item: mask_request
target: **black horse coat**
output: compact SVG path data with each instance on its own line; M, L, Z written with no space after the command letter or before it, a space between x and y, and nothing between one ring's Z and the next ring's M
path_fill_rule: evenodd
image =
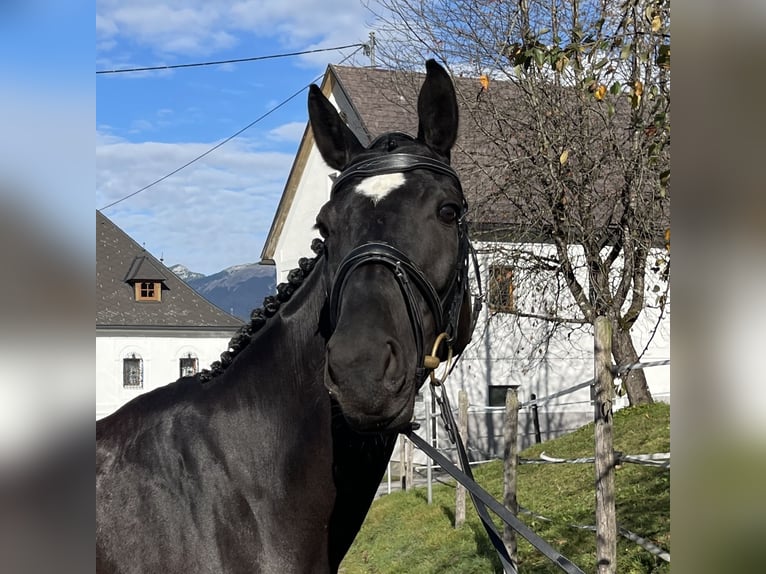
M252 573L335 573L363 522L400 431L410 422L416 393L423 382L423 346L432 344L445 317L435 317L435 308L460 309L454 305L460 254L460 227L465 205L457 177L447 165L457 131L457 107L451 79L439 65L430 60L418 105L420 122L417 139L393 133L365 148L348 129L330 103L314 85L309 93L309 113L316 144L329 167L351 174L337 186L316 221L325 241L317 247L318 256L280 288L278 297L270 298L210 373L182 379L140 396L97 423L96 518L97 571L103 573ZM345 256L363 245L383 246L409 260L409 273L417 275L421 288L403 298L402 277L377 258L346 273L330 314L329 296ZM362 185L371 175L358 167L393 152L409 162L408 171L383 179L385 190L372 200ZM460 329L454 342L457 352L468 341Z

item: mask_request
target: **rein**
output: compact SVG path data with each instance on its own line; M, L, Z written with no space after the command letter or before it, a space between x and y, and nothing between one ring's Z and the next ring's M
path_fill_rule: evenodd
M498 555L506 574L515 574L517 569L487 511L487 507L522 536L533 546L565 572L572 574L585 574L583 571L549 544L504 506L496 500L474 480L465 449L456 427L446 392L439 400L445 424L452 440L456 443L462 470L426 441L414 432L418 427L417 422L403 432L412 442L468 490L478 514Z

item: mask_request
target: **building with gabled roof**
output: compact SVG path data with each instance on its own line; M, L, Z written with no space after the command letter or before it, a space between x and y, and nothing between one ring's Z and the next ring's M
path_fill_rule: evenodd
M242 326L242 321L220 309L197 293L103 214L96 211L96 292L97 298L96 321L96 418L107 415L137 395L176 380L181 376L193 374L217 360L238 328Z
M469 206L469 225L479 255L482 281L488 295L471 344L467 347L447 386L454 405L458 388L467 390L472 407L503 406L507 388L517 388L521 402L552 395L593 377L593 337L589 324L560 337L555 333L540 355L530 359L524 329L542 329L543 321L518 321L510 315L520 294L516 280L522 272L512 255L518 245L542 258L554 248L544 223L550 214L541 209L541 226L537 232L519 222L519 203L534 201L508 185L507 164L500 163L491 138L479 122L495 122L498 117L481 111L491 105L513 111L518 88L507 82L493 83L490 94L483 94L478 78L454 77L461 120L458 137L450 161L460 176ZM406 71L329 65L320 86L359 141L366 144L387 131L417 132L417 96L425 74ZM311 257L310 243L319 234L314 227L316 215L330 196L335 171L324 163L307 124L262 252L262 263L276 265L277 282L283 282L301 257ZM593 419L592 395L587 387L540 405L542 435L550 438ZM669 314L647 309L631 331L644 360L669 358ZM478 457L497 454L501 447L502 413L476 412L470 422ZM650 390L656 400L670 401L669 366L646 370ZM532 418L528 409L520 415L527 432L522 442L527 445L534 435ZM657 223L660 230L669 225L669 214L664 214ZM627 397L617 397L614 408L627 406ZM647 277L647 293L654 293L656 285ZM563 298L570 297L564 288L552 296ZM594 210L605 209L606 202L596 200ZM513 136L523 142L530 134L518 133ZM541 317L550 313L546 308L535 310ZM658 233L658 250L664 249Z

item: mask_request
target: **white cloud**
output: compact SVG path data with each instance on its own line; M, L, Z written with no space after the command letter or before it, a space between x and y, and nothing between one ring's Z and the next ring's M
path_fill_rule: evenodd
M344 44L364 39L367 35L365 21L370 15L360 2L349 2L345 0L293 0L289 2L278 0L246 0L232 5L231 12L232 24L243 29L250 29L262 34L278 35L285 38L287 44L298 44L313 41L317 44L332 45L336 42Z
M111 39L119 36L149 47L160 53L181 54L208 54L220 49L228 48L236 44L236 39L224 30L223 21L225 13L224 7L215 2L180 2L172 0L161 2L134 0L128 3L117 0L100 0L97 5L97 39L101 41Z
M114 21L110 19L104 17L97 13L96 16L96 32L101 36L109 37L114 35L118 33L117 27Z
M132 120L130 128L128 132L133 134L148 131L152 131L156 128L153 123L145 119Z
M257 261L295 156L267 150L291 148L301 140L306 123L294 122L274 127L256 141L238 138L161 183L105 211L104 213L156 255L163 255L168 263L183 263L194 270L209 273L234 264ZM371 17L361 3L342 0L146 0L96 0L97 62L100 69L177 63L205 59L223 59L218 52L235 47L241 56L263 55L266 44L291 51L350 44L367 40L368 30L364 23ZM139 131L137 138L174 138L173 127L194 125L198 128L208 121L194 105L195 99L186 95L157 100L158 113L137 112L144 116L122 117L120 109L98 120L103 124L97 134L96 207L102 207L154 181L208 150L214 142L184 143L130 142L117 136ZM252 73L244 84L226 83L232 74L222 74L220 80L204 97L239 96L246 82L270 87L275 80ZM290 65L308 66L321 73L328 61L340 61L338 53L324 52L289 60ZM254 90L252 105L265 110L282 101L283 96ZM196 89L194 75L183 75L185 88ZM143 73L123 75L135 81L142 79ZM227 102L219 107L225 113L233 103ZM178 72L164 71L145 74L170 75ZM264 99L274 99L272 105L264 105ZM230 71L238 71L240 66L229 66Z
M273 129L268 134L270 139L278 141L287 142L299 143L303 136L306 126L306 122L292 122L290 123L284 124Z
M258 261L293 159L291 154L255 151L247 140L238 139L228 143L203 159L159 184L105 211L107 216L157 257L163 256L167 264L181 263L198 272L212 273L234 264ZM97 165L96 190L97 206L101 207L135 191L170 172L211 147L214 143L132 143L104 133L97 133L96 161Z
M160 54L186 55L193 54L209 54L244 43L245 35L275 38L288 49L329 47L365 41L369 30L365 23L371 16L360 2L341 0L245 0L236 3L211 0L132 0L128 3L118 0L98 0L96 17L97 45L106 52L117 46L112 41L119 37L149 48ZM303 60L314 64L327 62L327 57L321 53L307 56Z

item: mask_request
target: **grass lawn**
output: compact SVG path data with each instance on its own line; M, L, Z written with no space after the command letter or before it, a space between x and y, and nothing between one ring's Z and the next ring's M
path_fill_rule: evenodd
M342 574L380 573L453 574L501 572L499 562L468 497L465 526L454 529L455 484L438 484L433 487L433 504L428 505L425 488L393 493L375 501L364 525L341 567ZM595 525L594 469L592 464L558 464L554 465L519 465L517 498L521 507L551 520L547 521L525 514L519 516L537 533L586 572L595 572L595 532L576 528L570 525ZM670 551L670 527L669 470L624 463L616 470L617 524ZM615 413L614 443L617 450L630 455L670 451L670 407L663 403L625 409ZM593 455L593 424L565 436L529 448L521 453L521 458L536 458L543 450L550 456L569 458ZM634 543L619 537L617 572L624 573L668 573L671 566ZM519 536L519 566L522 573L562 572ZM478 483L499 500L502 496L502 461L494 461L473 470Z

